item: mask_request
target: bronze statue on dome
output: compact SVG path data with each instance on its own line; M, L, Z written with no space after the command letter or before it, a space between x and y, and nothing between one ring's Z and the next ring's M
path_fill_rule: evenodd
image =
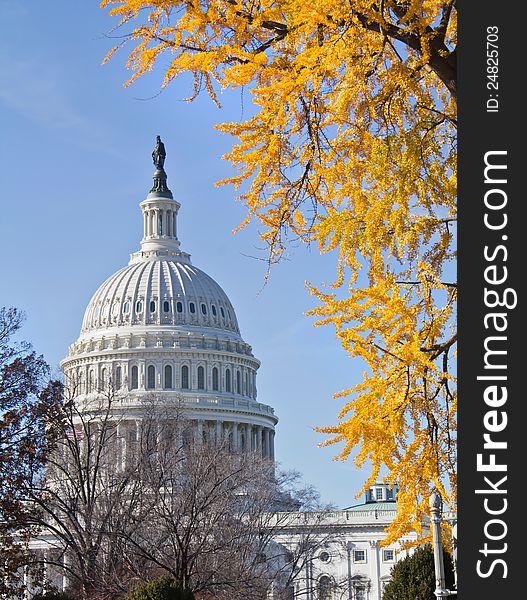
M166 157L166 153L164 145L159 135L156 138L156 145L152 153L153 162L157 169L163 170L164 166L164 162Z

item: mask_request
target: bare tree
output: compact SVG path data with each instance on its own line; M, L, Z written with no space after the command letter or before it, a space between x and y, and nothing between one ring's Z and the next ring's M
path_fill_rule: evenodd
M168 401L149 396L134 415L125 413L126 399L107 388L80 405L75 393L51 419L58 436L40 484L27 492L37 509L33 524L41 529L42 546L46 546L46 553L35 560L61 576L55 583L87 598L110 599L120 596L131 584L164 575L172 576L183 588L192 590L197 598L242 600L266 598L270 588L281 590L302 573L301 566L323 539L306 531L293 551L275 540L288 523L287 511L313 508L318 500L313 488L300 488L298 474L277 472L274 463L257 452L238 452L230 448L228 435L221 439L197 439L194 422L187 420L178 400Z

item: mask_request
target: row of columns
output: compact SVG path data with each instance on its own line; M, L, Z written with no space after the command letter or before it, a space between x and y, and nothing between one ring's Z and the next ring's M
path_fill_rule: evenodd
M153 365L155 369L154 386L148 387L148 375L147 368L152 365L144 361L137 361L137 365L130 365L126 363L116 365L112 374L112 364L99 363L78 369L75 376L69 379L69 383L75 391L75 395L94 392L105 392L112 388L116 391L124 389L145 391L156 390L180 390L200 392L213 392L235 394L256 400L256 374L254 370L244 367L209 364L198 365L190 363L180 365L176 363L157 363ZM189 368L188 386L183 388L181 369L182 365ZM131 371L133 366L138 366L137 381L137 387L133 385ZM170 386L165 380L165 366L172 366ZM199 387L198 369L201 365L204 370L203 387ZM217 388L213 379L213 367L218 368L218 375ZM230 369L230 385L227 387L227 369ZM120 377L117 376L117 367L121 368ZM237 372L241 374L238 382Z
M274 459L274 430L263 426L248 423L226 422L221 420L211 421L198 418L194 432L195 442L211 441L212 436L217 443L227 440L230 442L230 446L232 450L238 450L255 451L261 452L263 457Z
M177 238L177 223L176 218L177 214L175 210L153 208L155 209L150 209L144 210L144 238L167 236L168 237Z
M260 452L264 458L274 459L274 439L275 433L273 429L259 425L255 425L248 423L240 423L231 421L196 419L192 431L194 443L199 444L206 442L222 443L227 441L232 451L247 451ZM131 445L139 440L141 428L141 420L118 422L117 429L117 436L125 446L124 451L125 456Z

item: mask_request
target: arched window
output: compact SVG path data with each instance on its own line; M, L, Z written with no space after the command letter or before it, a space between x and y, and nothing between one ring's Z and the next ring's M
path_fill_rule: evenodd
M136 313L141 313L143 309L143 306L142 301L137 301L136 304Z
M189 368L187 365L183 365L181 369L181 387L184 389L189 389Z
M89 392L93 391L94 379L94 374L93 370L90 370L89 374L88 385L88 392Z
M163 310L166 314L167 313L170 311L170 305L169 301L164 301L163 304Z
M205 389L205 387L204 368L200 365L197 370L197 379L198 389L201 390Z
M128 314L130 310L130 302L126 301L123 306L123 312L124 314Z
M158 216L158 235L163 235L163 221L161 212Z
M131 369L131 389L138 389L138 367L134 365Z
M219 384L218 371L217 367L213 367L212 372L212 389L217 392L219 388Z
M115 386L117 390L121 388L122 382L122 370L120 366L116 366L115 379Z
M201 305L201 310L204 316L205 315L207 314L207 308L205 304L203 302Z
M105 389L107 382L107 372L106 368L103 368L101 374L101 389Z
M183 311L183 306L182 302L178 301L176 305L176 309L178 313L182 313Z
M223 307L220 307L220 312L222 317L225 318L225 313Z
M215 305L212 305L211 308L213 316L216 317L217 315L217 310Z
M151 313L155 312L156 308L156 304L155 301L150 301L149 306L150 311Z
M236 375L236 391L239 395L240 394L242 393L241 386L241 375L239 370L237 370Z
M147 388L150 389L154 389L155 387L155 368L153 365L149 365L147 371Z
M330 576L324 575L318 580L318 600L331 600L332 596L332 592L331 590L332 586Z
M245 375L245 395L249 396L249 379L248 372L246 372Z
M194 314L195 312L195 305L192 301L191 303L190 301L189 306L190 313Z
M368 592L370 585L369 579L360 575L352 577L351 582L353 593L353 600L367 600Z
M225 389L227 392L231 392L231 373L230 369L226 369L225 376Z
M164 369L164 388L167 389L172 389L173 385L172 371L172 367L170 365L166 365Z

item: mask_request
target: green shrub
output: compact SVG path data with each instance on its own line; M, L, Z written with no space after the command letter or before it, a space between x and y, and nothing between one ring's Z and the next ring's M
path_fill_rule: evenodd
M163 576L155 580L139 584L128 590L124 600L194 600L194 595L189 590L183 590L175 580L165 576Z
M398 562L391 570L391 580L384 589L382 599L387 600L436 600L435 591L435 574L433 550L430 544L426 545L417 549L413 554ZM444 567L445 571L446 588L452 590L454 582L453 567L452 561L448 552L443 552Z

